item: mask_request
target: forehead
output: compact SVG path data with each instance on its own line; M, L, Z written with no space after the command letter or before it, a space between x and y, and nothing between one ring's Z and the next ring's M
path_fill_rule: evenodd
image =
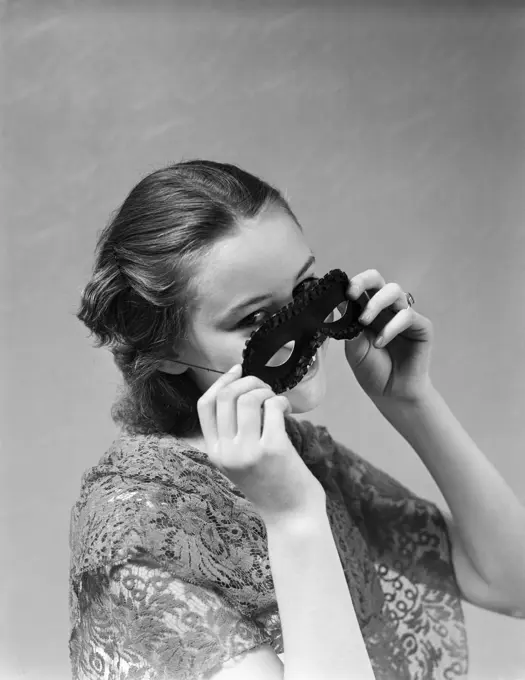
M275 210L249 220L243 220L240 224L238 233L215 244L201 265L197 279L197 309L207 316L214 317L223 313L233 306L251 297L263 294L282 296L288 294L298 272L310 254L310 249L303 234L292 218L282 210Z

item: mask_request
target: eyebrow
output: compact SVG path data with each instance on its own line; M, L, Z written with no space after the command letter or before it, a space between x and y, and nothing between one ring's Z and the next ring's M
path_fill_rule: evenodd
M230 309L229 314L233 314L247 307L268 299L272 296L268 295L260 295L248 299ZM298 273L295 280L298 280L310 267L310 266L316 262L316 257L312 253Z

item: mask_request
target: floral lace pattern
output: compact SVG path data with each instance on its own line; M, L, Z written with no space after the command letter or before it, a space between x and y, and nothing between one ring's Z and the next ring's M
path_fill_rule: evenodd
M234 658L244 651L268 642L267 636L255 624L245 620L217 593L176 579L166 570L145 565L138 560L113 568L104 576L99 573L97 580L104 583L104 597L95 596L97 585L86 581L91 614L83 618L71 642L72 653L77 662L75 678L82 680L90 678L148 680L156 678L202 677L202 656L206 656L206 666L212 669L224 659Z
M69 647L74 680L205 680L226 661L260 645L269 645L279 654L285 651L268 555L265 525L241 491L211 463L205 454L168 435L144 435L123 431L99 462L83 474L79 499L72 508L70 535L71 560L69 597L71 632ZM377 680L455 680L466 677L468 663L467 642L459 590L451 560L450 543L445 522L437 506L417 496L331 437L326 428L286 417L287 434L304 461L326 489L328 515L344 572Z

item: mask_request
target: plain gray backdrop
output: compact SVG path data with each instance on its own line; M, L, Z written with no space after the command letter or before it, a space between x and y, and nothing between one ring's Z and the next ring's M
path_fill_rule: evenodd
M525 14L521 4L423 2L419 3L255 2L95 2L14 0L1 3L3 44L2 167L5 184L2 230L2 486L2 602L0 678L58 680L70 677L68 653L69 511L77 496L82 472L97 462L117 432L108 415L120 379L107 350L94 350L83 326L73 316L90 271L97 234L140 177L169 162L198 157L235 162L284 189L319 260L320 275L337 266L351 275L372 267L414 294L418 310L433 320L436 332L432 379L462 423L525 503L524 219L525 197ZM323 404L305 416L424 496L444 505L443 497L417 455L373 407L345 363L342 343L333 342L328 359L328 394ZM473 680L525 679L524 622L466 606Z

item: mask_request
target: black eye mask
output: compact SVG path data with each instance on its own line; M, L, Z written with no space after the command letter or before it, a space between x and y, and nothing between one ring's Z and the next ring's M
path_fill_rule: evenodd
M346 297L349 281L347 275L339 269L334 269L316 282L305 282L305 287L301 286L293 302L284 307L264 322L250 337L243 352L242 376L254 375L268 384L277 395L292 388L300 382L308 370L308 366L318 349L328 337L336 339L351 339L357 337L365 328L356 320L362 311L362 306ZM266 365L281 349L285 354L289 351L282 346L295 340L293 351L286 361L280 365ZM339 314L336 306L346 303L346 308L341 317L334 321L334 314Z

